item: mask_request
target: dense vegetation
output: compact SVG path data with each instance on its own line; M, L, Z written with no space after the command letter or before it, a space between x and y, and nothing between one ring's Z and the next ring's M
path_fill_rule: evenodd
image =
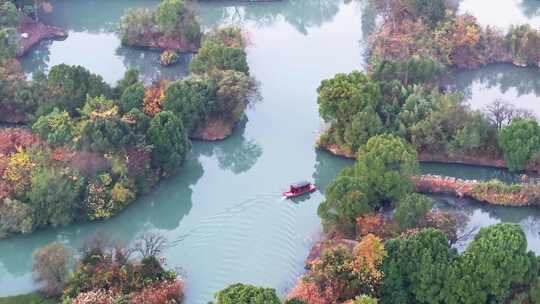
M166 244L165 240L159 235L149 234L140 237L131 248L114 245L101 236L97 236L87 241L79 251L75 263L74 252L59 242L50 243L34 252L34 275L41 284L41 293L56 302L68 304L90 304L94 303L111 304L116 303L149 304L179 303L183 300L184 288L184 283L175 271L163 269L163 260L159 256ZM21 299L31 300L33 296L36 301L42 298L36 295Z
M384 60L376 63L371 73L365 74L356 71L349 74L337 74L334 78L323 81L318 90L321 117L330 123L330 127L320 138L319 145L339 154L350 156L356 155L372 136L380 134L392 134L407 140L424 159L453 160L468 162L482 160L488 163L496 163L503 159L510 170L518 171L523 169L536 170L536 158L540 148L537 139L540 135L538 124L529 113L496 100L483 111L471 111L465 103L461 95L449 92L441 92L437 86L437 81L433 81L442 71L441 65L431 59L414 57L402 62Z
M182 0L163 0L159 5L156 10L140 9L132 9L127 11L120 21L120 34L122 42L128 45L136 45L172 51L191 52L196 51L200 43L201 36L201 30L197 19L191 8Z
M507 33L503 33L491 27L483 28L479 25L474 17L467 14L457 14L457 8L452 5L450 1L438 0L431 1L419 0L375 0L374 4L383 17L383 23L371 38L372 54L372 59L405 60L415 55L434 59L446 66L453 66L461 68L473 68L492 63L503 62L510 62L520 66L532 65L537 67L540 57L538 49L540 41L540 32L528 25L515 26L509 29Z
M368 73L337 74L334 78L323 81L318 89L320 114L331 126L320 138L318 144L334 153L357 158L355 165L343 170L327 187L325 200L318 208L328 239L314 248L316 255L307 261L309 270L289 295L290 299L313 303L539 303L540 259L532 252L528 252L525 234L517 224L499 224L481 229L464 252L459 253L451 246L471 233L461 230L467 218L459 213L442 212L434 209L429 198L413 192L418 184L418 159L505 165L512 171L537 170L540 128L530 113L496 100L483 111L471 111L464 103L461 95L439 89L439 78L447 67L471 68L495 62L512 62L517 65L538 65L535 43L540 39L538 31L526 26L512 27L506 36L490 28L482 29L473 17L459 14L443 0L382 0L374 2L383 16L383 24L371 38L370 64ZM501 204L510 205L528 204L530 199L537 200L536 187L531 185L507 185L497 180L470 185L469 196L482 200L487 196Z
M75 221L106 219L123 209L139 195L148 191L161 177L175 172L184 161L191 146L188 137L211 122L218 120L226 121L230 132L235 122L241 118L254 90L254 82L247 74L247 66L242 35L238 29L219 29L208 35L208 40L223 41L238 51L232 55L207 53L208 61L227 64L200 68L192 76L173 82L161 81L146 87L139 79L137 71L129 70L115 87L108 86L100 77L79 66L58 65L51 68L48 74L37 74L28 82L12 62L3 69L5 73L1 83L6 85L9 90L4 91L0 104L3 109L11 109L11 104L16 103L15 109L29 121L31 129L11 128L0 131L0 235L5 236L14 233L28 233L41 227L66 225ZM238 59L238 52L244 54Z
M431 200L413 192L411 177L418 171L417 153L405 140L393 135L378 135L373 137L361 148L355 165L342 171L327 188L325 201L319 207L319 212L329 236L334 236L324 243L317 258L308 262L309 271L298 283L288 297L314 304L342 302L360 303L360 296L373 302L375 298L381 303L508 303L540 303L537 292L540 274L540 259L532 252L527 252L527 239L518 224L499 224L481 229L463 253L459 253L451 246L463 236L460 227L464 220L460 214L432 210ZM394 209L391 217L381 215L389 207Z

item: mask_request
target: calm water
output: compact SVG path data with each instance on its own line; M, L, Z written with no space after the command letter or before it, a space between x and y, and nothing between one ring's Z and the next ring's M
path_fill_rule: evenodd
M322 201L325 185L350 161L315 151L313 145L317 134L325 127L318 115L315 91L321 80L340 72L362 69L366 38L373 26L373 13L360 1L329 1L293 0L276 3L237 5L233 3L205 4L198 8L205 28L223 24L240 25L248 31L251 43L247 54L252 73L261 83L262 102L247 112L247 120L238 127L232 137L220 143L195 143L189 158L180 174L163 182L149 195L140 199L117 217L107 221L46 230L27 236L0 241L0 295L10 295L29 291L35 288L31 278L32 251L53 240L60 240L76 249L86 237L100 231L129 243L139 234L151 231L162 233L172 244L165 252L170 267L182 267L187 276L187 304L207 303L215 292L231 283L242 282L273 287L283 294L303 271L303 260L321 232L320 221L316 214L317 205ZM68 28L71 36L65 41L45 43L23 60L27 73L63 62L83 65L112 83L118 80L128 67L139 67L148 81L161 76L176 78L186 74L186 62L167 69L158 68L156 53L123 48L114 34L115 23L126 7L155 5L157 1L116 0L112 1L63 0L53 2L55 10L46 21ZM520 222L525 228L532 248L540 253L540 242L535 223L540 217L538 211L527 209L496 208L441 198L441 207L465 209L472 217L470 225L484 225L502 221ZM504 171L466 166L448 166L425 164L422 169L426 172L478 179L513 178ZM299 179L312 179L322 190L295 202L281 200L280 191L290 182Z

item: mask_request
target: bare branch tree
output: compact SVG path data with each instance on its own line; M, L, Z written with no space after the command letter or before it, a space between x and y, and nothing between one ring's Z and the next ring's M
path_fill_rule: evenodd
M84 254L85 253L96 250L100 250L104 253L106 249L111 247L111 241L110 239L105 233L101 232L96 232L98 233L92 235L86 239L84 240L83 244L80 249L80 252Z
M143 259L152 256L157 256L162 253L162 252L167 246L167 241L162 235L155 233L147 233L140 236L135 242L133 246L133 250L141 255Z
M501 99L497 99L486 107L485 111L488 117L492 124L496 126L499 131L503 126L504 126L510 123L515 119L519 119L532 118L533 114L529 111L521 108L517 108L513 105Z

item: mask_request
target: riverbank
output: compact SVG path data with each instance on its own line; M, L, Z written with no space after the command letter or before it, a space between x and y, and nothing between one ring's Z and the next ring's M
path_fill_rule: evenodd
M421 162L429 162L445 164L457 164L473 166L482 166L508 170L506 162L502 159L484 156L468 155L461 154L451 155L447 153L433 154L425 152L418 152L418 160ZM316 148L327 152L333 155L352 159L356 159L357 155L340 147L336 144L324 144L318 139L316 143ZM540 165L535 162L531 162L524 170L525 173L534 173L532 174L540 173Z
M129 39L123 39L122 43L128 46L148 48L153 50L166 51L173 51L181 53L196 53L200 46L200 41L196 42L190 42L180 36L176 37L168 36L164 34L157 31L151 31L149 30L135 36L129 37Z
M514 184L510 185L499 181L493 181L483 182L472 180L466 180L444 176L430 175L423 175L418 177L414 177L413 181L417 192L428 194L441 194L452 195L461 198L469 198L481 202L490 204L515 207L534 206L539 205L540 201L540 186L536 184Z
M212 141L218 141L223 140L230 136L233 130L236 123L235 121L229 119L225 119L221 117L211 117L206 120L202 125L198 126L196 130L190 135L190 138L195 140Z
M26 16L21 22L20 26L18 27L18 31L20 35L20 49L16 56L20 57L26 54L29 50L40 42L44 40L52 39L56 39L61 40L67 38L68 34L64 29L57 27L37 22Z

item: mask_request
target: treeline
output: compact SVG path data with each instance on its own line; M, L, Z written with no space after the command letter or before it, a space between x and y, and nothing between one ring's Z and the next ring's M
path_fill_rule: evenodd
M513 26L505 33L491 27L482 28L473 16L466 14L458 14L456 6L450 5L451 1L439 0L374 0L373 4L383 17L383 23L370 39L372 59L405 60L415 55L434 59L443 65L461 68L474 68L488 64L506 62L521 66L537 66L540 61L540 32L528 25Z
M109 218L127 206L139 195L148 191L160 178L178 170L191 147L189 137L193 134L202 139L220 139L230 134L235 123L242 117L254 91L254 81L249 77L242 35L239 29L217 29L205 39L205 45L212 44L208 51L194 57L192 64L193 75L171 83L161 81L147 88L139 79L137 70L129 70L114 88L105 83L102 78L79 66L58 65L51 68L49 74L38 73L29 81L9 64L2 69L0 83L3 87L0 109L23 118L30 128L6 128L0 132L0 234L4 236L14 233L28 233L41 227L65 225L74 222ZM205 132L215 126L217 121L223 122L217 125L222 133L220 138L207 138ZM235 44L235 52L222 51L229 48L233 40Z
M440 91L437 80L444 70L443 66L435 60L415 56L404 61L392 61L384 60L375 62L370 73L353 72L349 74L337 74L334 78L323 81L318 89L320 113L324 120L330 124L329 128L319 139L318 145L337 154L354 157L372 136L380 134L393 134L406 140L422 155L429 159L434 155L436 159L462 160L461 162L474 162L499 164L503 159L508 168L513 171L527 170L535 171L537 154L540 150L540 129L538 123L531 113L496 100L483 111L472 111L458 93Z

